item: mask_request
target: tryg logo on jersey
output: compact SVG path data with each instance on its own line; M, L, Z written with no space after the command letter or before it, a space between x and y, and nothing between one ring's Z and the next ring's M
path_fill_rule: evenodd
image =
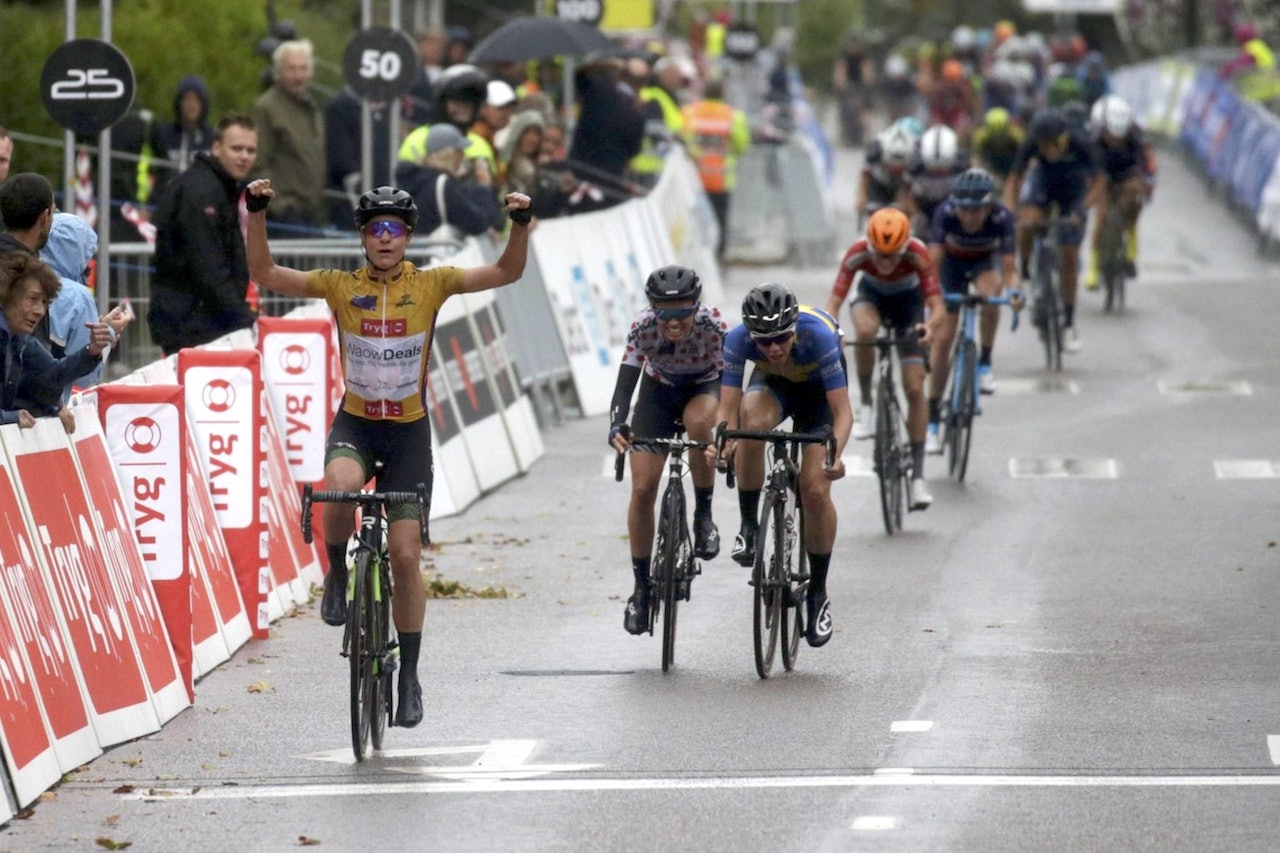
M234 405L236 396L234 387L227 380L216 379L209 382L202 391L202 401L208 410L215 413L223 413L229 411Z
M141 416L134 419L126 426L124 436L126 443L133 452L140 454L146 454L152 452L159 446L162 437L159 425L150 417Z
M378 320L374 319L362 319L360 325L360 335L374 337L404 337L407 333L407 321L403 319Z
M287 374L294 376L302 375L309 369L311 357L309 352L303 345L293 344L282 349L279 355L279 363L282 370Z

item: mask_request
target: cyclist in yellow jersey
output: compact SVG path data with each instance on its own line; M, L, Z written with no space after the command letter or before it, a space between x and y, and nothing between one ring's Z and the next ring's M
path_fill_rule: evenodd
M336 315L346 392L342 409L335 418L326 444L325 489L351 491L363 489L379 460L384 466L377 485L381 491L413 491L419 482L431 488L432 470L430 424L423 401L435 318L448 296L500 287L520 279L526 265L530 219L530 197L515 192L505 195L506 210L514 223L504 251L495 263L466 269L447 266L421 270L403 258L419 214L411 194L387 185L364 193L357 202L354 216L368 264L353 272L334 270L303 271L274 264L268 244L264 211L274 193L269 178L252 181L245 194L250 213L247 240L250 274L264 288L291 296L324 298ZM417 670L426 595L418 572L422 550L416 504L390 506L388 542L394 580L393 617L399 638L401 662L395 725L411 727L420 723L423 713ZM346 542L354 531L354 515L351 506L327 505L322 524L330 563L320 612L326 624L344 625L346 617Z

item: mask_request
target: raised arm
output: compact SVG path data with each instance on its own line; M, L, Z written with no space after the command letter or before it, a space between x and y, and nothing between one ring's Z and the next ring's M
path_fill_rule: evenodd
M249 211L246 246L250 277L261 286L272 291L292 296L304 297L308 295L305 272L275 264L271 256L266 232L265 211L268 201L275 195L268 179L259 179L250 183L246 190L246 205Z
M505 197L505 208L513 222L503 254L492 264L469 268L464 272L462 288L463 292L475 292L503 286L517 281L523 274L527 260L529 233L531 228L530 213L531 199L522 193L508 193Z

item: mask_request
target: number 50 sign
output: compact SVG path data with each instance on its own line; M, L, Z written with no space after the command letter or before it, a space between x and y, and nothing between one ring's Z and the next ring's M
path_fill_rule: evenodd
M47 59L42 69L40 81L42 100L50 116L65 128L81 134L95 134L113 125L128 112L134 98L135 82L133 70L125 55L113 45L97 39L78 39L63 43Z
M419 61L414 45L404 33L383 27L365 29L354 36L344 50L343 65L344 79L358 95L367 99L381 101L393 99L408 93L420 73Z

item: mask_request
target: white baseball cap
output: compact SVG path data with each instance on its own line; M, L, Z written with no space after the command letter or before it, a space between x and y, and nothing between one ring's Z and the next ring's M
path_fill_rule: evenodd
M501 80L491 80L487 85L487 96L486 103L493 107L501 107L514 105L517 100L516 93L509 84Z

